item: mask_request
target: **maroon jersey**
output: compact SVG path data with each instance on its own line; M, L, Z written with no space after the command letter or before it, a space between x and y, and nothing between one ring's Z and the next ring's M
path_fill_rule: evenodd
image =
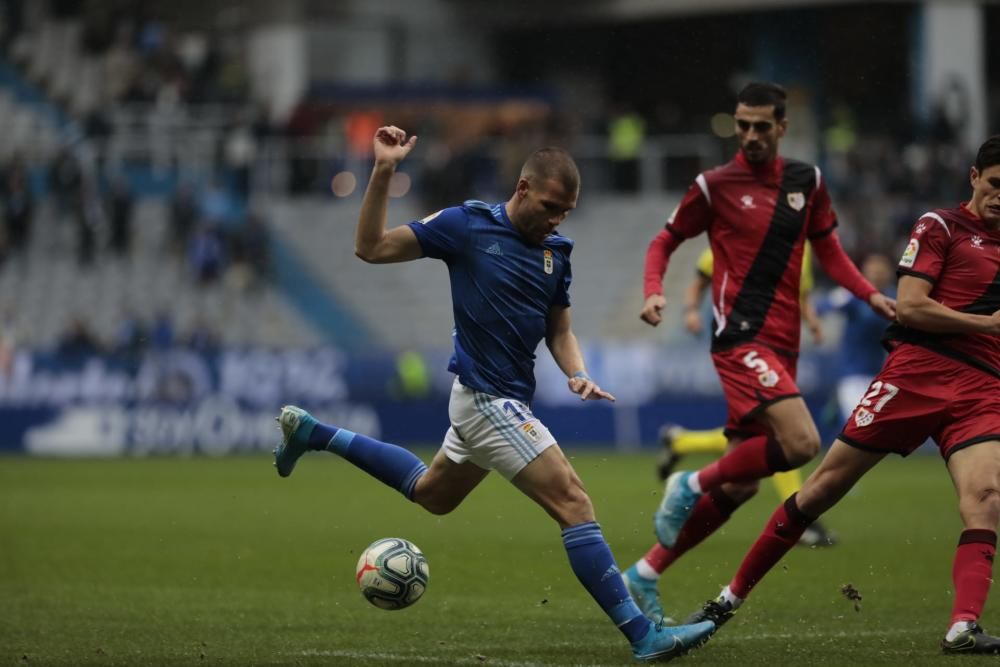
M914 276L929 281L933 286L929 294L931 298L956 311L982 315L989 315L1000 309L1000 231L992 231L962 206L951 209L939 209L926 213L917 221L897 269L898 274ZM886 332L885 341L889 347L899 343L912 343L959 360L1000 377L1000 337L979 333L951 334L929 333L894 323Z
M741 152L729 163L700 174L683 199L667 227L668 231L684 240L707 230L714 260L712 284L714 323L712 351L720 351L755 340L785 353L797 354L799 349L800 319L799 283L805 238L816 239L832 232L837 224L828 193L818 168L796 160L778 158L766 165L750 165Z

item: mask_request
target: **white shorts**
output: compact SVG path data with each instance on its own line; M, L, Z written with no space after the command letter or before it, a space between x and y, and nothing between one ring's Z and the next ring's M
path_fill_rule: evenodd
M547 448L557 443L549 430L533 415L527 405L517 400L493 396L465 387L456 379L452 388L449 405L450 426L443 441L442 449L449 460L458 463L470 462L486 470L494 470L510 480Z

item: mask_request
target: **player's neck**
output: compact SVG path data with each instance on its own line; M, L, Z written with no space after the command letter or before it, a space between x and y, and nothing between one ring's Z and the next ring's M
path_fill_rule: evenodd
M753 172L759 174L771 174L775 173L781 161L781 157L777 153L769 159L765 161L753 161L749 160L741 148L737 154L737 161L742 164Z
M961 204L960 208L970 216L991 231L996 232L1000 231L1000 223L997 223L983 219L978 213L978 206L976 200L971 200Z

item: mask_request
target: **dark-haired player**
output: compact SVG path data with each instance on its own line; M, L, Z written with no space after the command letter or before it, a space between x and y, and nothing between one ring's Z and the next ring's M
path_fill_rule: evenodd
M663 616L657 590L657 578L674 561L720 527L737 508L756 493L759 480L804 465L818 453L820 442L819 433L795 382L800 330L800 274L805 241L809 239L818 263L837 282L886 318L894 317L894 303L866 281L842 249L835 231L837 220L818 167L779 156L778 147L787 127L784 89L772 83L751 83L738 94L735 119L740 148L734 160L699 175L662 231L651 242L645 263L645 302L640 318L652 325L659 324L665 303L661 285L671 253L685 240L706 231L714 259L712 277L713 329L711 351L728 406L726 433L731 447L727 454L698 471L673 473L667 480L664 497L654 517L658 544L625 573L626 582L643 611L652 618Z
M731 583L692 618L725 622L765 575L796 542L808 525L838 502L857 481L889 453L908 455L930 437L936 442L954 484L964 528L959 539L952 572L955 594L950 623L941 645L945 654L1000 653L1000 638L985 634L978 624L991 584L1000 512L1000 134L982 144L970 174L973 198L955 208L933 210L918 218L899 264L897 319L883 338L891 353L821 463L798 492L777 509L746 556Z
M567 379L569 390L583 398L615 400L589 377L570 321L571 240L556 231L577 203L581 176L570 154L559 148L542 148L531 155L523 166L511 199L493 205L471 200L408 224L386 230L389 181L399 163L407 156L417 140L396 127L382 127L374 137L375 165L363 201L355 237L356 254L369 263L390 263L433 257L448 264L455 321L454 354L448 368L456 374L449 404L450 427L429 468L407 449L319 422L301 408L285 406L279 418L284 437L274 454L279 475L288 477L302 453L313 450L334 452L434 514L448 514L494 469L544 509L562 528L562 540L574 574L630 642L634 658L643 661L669 660L706 638L714 628L711 622L671 628L650 622L641 612L626 589L581 481L546 426L532 414L535 349L543 339Z

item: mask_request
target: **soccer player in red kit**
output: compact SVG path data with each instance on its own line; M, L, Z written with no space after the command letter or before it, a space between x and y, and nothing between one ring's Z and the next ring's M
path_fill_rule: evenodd
M982 144L971 172L972 199L958 207L927 212L916 223L898 266L898 319L883 336L890 354L822 462L797 493L776 509L734 577L717 599L708 602L694 617L726 622L767 572L791 549L807 526L834 505L889 452L907 456L930 437L936 442L956 488L963 527L951 571L955 592L950 624L941 645L945 653L1000 653L1000 638L985 634L977 623L989 592L1000 517L1000 134Z
M730 449L725 455L697 472L676 472L667 479L664 497L654 517L658 544L622 575L639 606L652 619L663 615L657 584L659 575L674 561L720 527L738 507L755 494L759 479L804 465L820 450L819 433L795 382L800 330L800 273L805 241L808 237L820 266L839 284L887 318L894 317L894 302L877 291L859 272L841 247L835 231L837 220L819 168L778 155L778 145L787 128L784 89L772 83L751 83L738 94L735 118L740 149L733 161L699 175L662 231L650 243L645 266L645 302L640 318L652 325L658 325L665 302L661 285L670 254L685 240L707 231L715 263L712 278L714 324L711 351L729 409L726 430Z

